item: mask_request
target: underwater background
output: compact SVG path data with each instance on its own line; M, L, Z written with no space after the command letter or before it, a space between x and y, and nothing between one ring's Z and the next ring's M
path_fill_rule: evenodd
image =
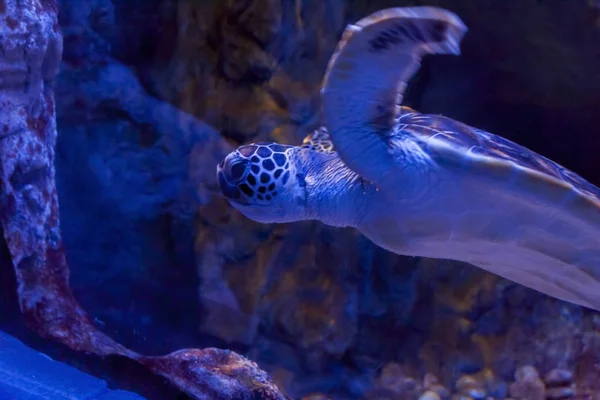
M439 113L516 141L600 185L600 3L590 0L444 0L434 1L284 0L26 0L58 15L57 30L63 34L62 60L53 87L56 120L55 167L61 230L72 293L100 331L137 354L162 355L186 348L229 349L257 363L284 395L292 399L420 399L600 399L600 314L549 297L464 263L398 256L381 249L351 229L332 228L317 222L270 225L254 223L229 206L216 187L215 167L227 152L245 142L268 141L296 144L321 124L319 90L325 67L346 25L387 6L437 5L457 13L469 28L458 57L428 56L410 85L403 103L425 113ZM8 246L0 249L0 329L59 360L108 381L111 387L131 390L151 400L196 398L169 379L122 355L102 357L38 336L19 310L17 279ZM227 399L213 376L200 385L214 385L213 399ZM255 390L250 398L277 398Z

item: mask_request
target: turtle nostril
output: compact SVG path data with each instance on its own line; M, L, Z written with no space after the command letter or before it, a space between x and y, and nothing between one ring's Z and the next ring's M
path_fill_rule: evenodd
M237 180L241 179L244 175L248 162L245 160L237 160L232 163L232 164L229 169L229 172L232 179Z

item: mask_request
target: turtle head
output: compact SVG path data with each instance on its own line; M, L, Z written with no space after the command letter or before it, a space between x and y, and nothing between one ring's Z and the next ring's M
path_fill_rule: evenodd
M364 181L344 164L335 151L326 129L321 127L306 137L300 146L281 145L276 143L259 143L242 146L228 155L217 167L217 179L222 194L228 199L230 204L247 217L258 222L267 223L280 223L304 220L319 220L331 226L358 226L363 210L367 208L369 196L375 189L370 185L365 185Z
M217 179L220 190L232 206L249 218L262 223L288 222L297 221L303 219L305 213L306 193L303 174L298 169L296 158L297 147L282 145L275 143L257 143L243 146L228 154L225 158L217 167Z

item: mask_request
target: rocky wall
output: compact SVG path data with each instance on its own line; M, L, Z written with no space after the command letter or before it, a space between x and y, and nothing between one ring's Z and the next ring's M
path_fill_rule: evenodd
M97 328L97 318L92 322L71 291L68 266L61 236L58 198L55 180L55 146L57 138L54 87L63 51L63 37L57 21L57 3L52 0L1 0L0 5L0 108L0 124L2 132L0 143L0 220L5 246L2 253L2 268L14 267L14 275L3 271L3 291L16 291L16 298L9 295L2 302L7 314L12 313L11 304L15 299L27 325L43 338L55 340L55 345L105 358L128 358L164 377L180 390L197 399L221 399L258 398L282 400L286 398L263 371L253 362L233 352L214 348L196 349L182 349L164 356L147 356L132 351L118 343ZM212 128L173 107L150 96L137 86L135 77L121 63L104 60L97 70L97 79L87 93L96 89L95 100L102 101L101 95L107 87L112 97L125 102L122 108L130 111L131 117L142 123L153 124L155 131L169 137L176 137L178 145L189 141L203 143L219 141ZM165 132L161 124L174 125L173 119L183 126L179 129L173 128ZM149 392L150 398L164 398L163 394Z

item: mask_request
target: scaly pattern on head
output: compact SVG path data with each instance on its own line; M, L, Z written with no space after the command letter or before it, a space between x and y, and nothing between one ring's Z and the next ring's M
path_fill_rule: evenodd
M244 203L260 204L269 202L279 195L278 189L286 185L290 178L290 150L295 147L273 143L254 143L242 146L227 156L219 165L217 170L219 185L225 196L232 200Z
M334 153L332 142L326 129L322 127L305 137L301 146L293 146L262 142L242 146L227 156L217 167L218 182L223 194L231 200L241 203L252 204L267 204L277 197L290 179L296 179L301 187L305 183L301 172L291 168L298 155L298 150L303 149L314 151L320 153Z

